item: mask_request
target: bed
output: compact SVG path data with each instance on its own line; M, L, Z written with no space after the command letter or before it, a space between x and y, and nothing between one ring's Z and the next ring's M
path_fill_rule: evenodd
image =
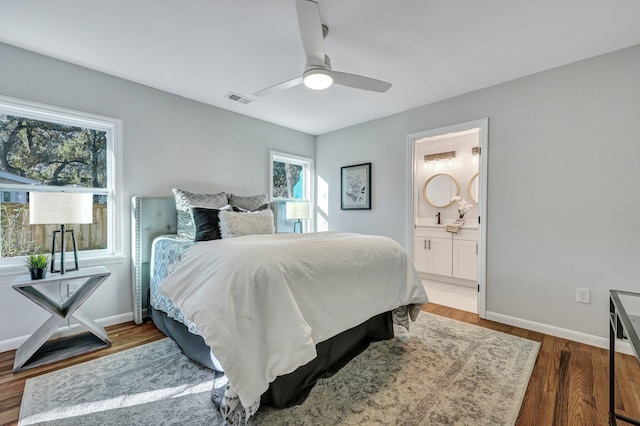
M403 250L388 238L343 233L231 235L236 237L197 242L178 236L180 208L172 197L156 198L132 197L133 233L133 283L134 319L138 324L150 316L159 329L174 339L189 357L220 373L213 386L214 399L227 421L232 424L244 423L262 404L283 407L301 403L318 379L334 373L368 346L371 341L393 338L393 322L408 325L409 317L415 320L421 305L427 302L427 297L414 269ZM247 220L247 216L223 212L220 217Z

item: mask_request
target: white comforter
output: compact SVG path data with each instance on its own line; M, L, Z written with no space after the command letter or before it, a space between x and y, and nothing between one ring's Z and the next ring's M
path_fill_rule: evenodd
M243 406L248 408L259 401L261 395L276 377L293 371L316 357L315 345L363 322L375 315L409 304L411 317L414 321L421 305L427 303L427 297L417 273L402 247L389 238L354 234L326 232L302 234L256 235L198 243L188 251L184 259L161 285L161 291L178 305L188 319L193 321L222 365L230 383L237 393Z

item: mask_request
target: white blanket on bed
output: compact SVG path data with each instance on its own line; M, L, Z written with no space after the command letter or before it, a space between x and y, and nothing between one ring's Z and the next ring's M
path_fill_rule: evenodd
M411 305L410 315L414 321L421 305L427 303L427 296L414 267L403 249L394 241L385 237L326 232L303 234L254 235L198 243L187 252L184 259L161 285L161 291L178 305L188 319L193 321L222 365L243 406L249 407L256 402L276 377L293 371L316 357L315 345L359 324L376 315L404 305Z

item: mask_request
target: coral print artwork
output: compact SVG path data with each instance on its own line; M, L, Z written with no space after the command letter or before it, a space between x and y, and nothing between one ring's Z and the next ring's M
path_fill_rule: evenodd
M341 167L341 210L371 209L371 163Z

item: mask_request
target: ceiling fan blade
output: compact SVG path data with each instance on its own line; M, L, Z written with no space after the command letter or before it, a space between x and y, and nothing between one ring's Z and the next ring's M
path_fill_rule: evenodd
M325 60L325 51L324 47L322 23L321 23L318 5L315 1L309 0L296 0L296 7L297 11L299 28L304 50L307 57L307 65L313 65L324 66Z
M334 79L334 83L341 85L359 89L383 93L387 91L393 84L386 82L363 76L335 71L332 71L332 75Z
M302 83L302 76L293 79L282 82L259 91L254 93L255 96L265 96L270 94L288 89Z

